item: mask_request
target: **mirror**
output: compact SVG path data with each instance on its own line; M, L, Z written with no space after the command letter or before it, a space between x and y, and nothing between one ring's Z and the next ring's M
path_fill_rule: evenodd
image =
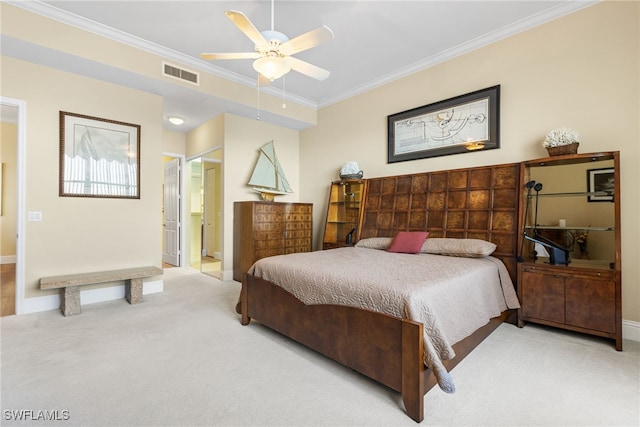
M189 245L188 262L191 267L217 278L222 278L222 251L223 239L222 228L223 224L222 217L222 149L215 149L193 159L188 162L189 173L187 194L189 194L189 215L187 227L189 235Z
M612 160L565 165L537 167L532 166L527 181L533 180L543 187L538 191L532 188L527 224L536 224L542 235L568 248L572 259L578 259L607 262L615 262L615 204L611 202L616 195L602 195L592 191L604 189L606 183L602 182L595 188L593 184L595 175L602 175L603 180L607 178L603 173L614 168ZM536 203L536 194L540 195Z

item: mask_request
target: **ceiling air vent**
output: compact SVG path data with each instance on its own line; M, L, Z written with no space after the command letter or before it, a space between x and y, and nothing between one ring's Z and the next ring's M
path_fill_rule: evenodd
M179 79L198 85L199 83L199 76L197 73L190 71L165 63L163 63L163 74L170 77Z

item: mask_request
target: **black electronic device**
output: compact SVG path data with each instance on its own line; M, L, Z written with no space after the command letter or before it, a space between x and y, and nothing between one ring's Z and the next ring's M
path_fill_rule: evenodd
M528 216L529 200L531 196L531 189L537 184L533 179L525 184L525 188L527 188L527 196L523 221L523 238L521 244L519 256L516 258L519 263L524 261L523 251L524 247L524 241L527 236L526 231L524 224L525 224Z
M346 244L348 245L352 245L353 243L353 233L355 232L356 228L353 228L346 236Z
M539 193L543 187L542 183L537 183L533 180L526 183L525 186L528 190L524 221L525 223L528 210L529 200L531 196L531 188L536 192L535 199L535 208L533 230L533 237L526 234L526 230L523 229L523 244L525 239L540 245L545 249L549 256L549 263L552 265L568 265L570 261L569 256L569 250L565 247L543 236L538 233L538 205ZM524 261L521 247L521 255L517 258L520 262ZM534 245L534 249L535 259L538 255Z
M549 263L552 265L569 265L570 260L569 257L569 250L565 247L542 236L536 233L535 233L533 237L525 235L524 238L532 242L539 244L548 252L549 256Z

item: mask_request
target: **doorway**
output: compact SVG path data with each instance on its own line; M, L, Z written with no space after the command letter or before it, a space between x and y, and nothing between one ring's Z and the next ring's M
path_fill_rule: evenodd
M23 246L24 227L22 219L24 210L24 162L26 147L25 133L26 129L26 105L24 101L4 97L0 97L0 127L1 131L0 166L0 260L2 289L1 290L1 316L23 313L24 285L24 251Z
M222 245L223 241L222 228L222 148L217 148L190 159L187 163L187 173L188 215L186 227L189 239L187 264L191 267L218 279L222 279Z

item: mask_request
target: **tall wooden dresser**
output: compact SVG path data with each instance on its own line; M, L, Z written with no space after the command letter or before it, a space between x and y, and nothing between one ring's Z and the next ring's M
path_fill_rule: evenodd
M312 251L312 203L289 203L258 201L242 201L234 203L234 238L233 261L233 280L242 281L245 274L254 262L262 258L277 255Z

